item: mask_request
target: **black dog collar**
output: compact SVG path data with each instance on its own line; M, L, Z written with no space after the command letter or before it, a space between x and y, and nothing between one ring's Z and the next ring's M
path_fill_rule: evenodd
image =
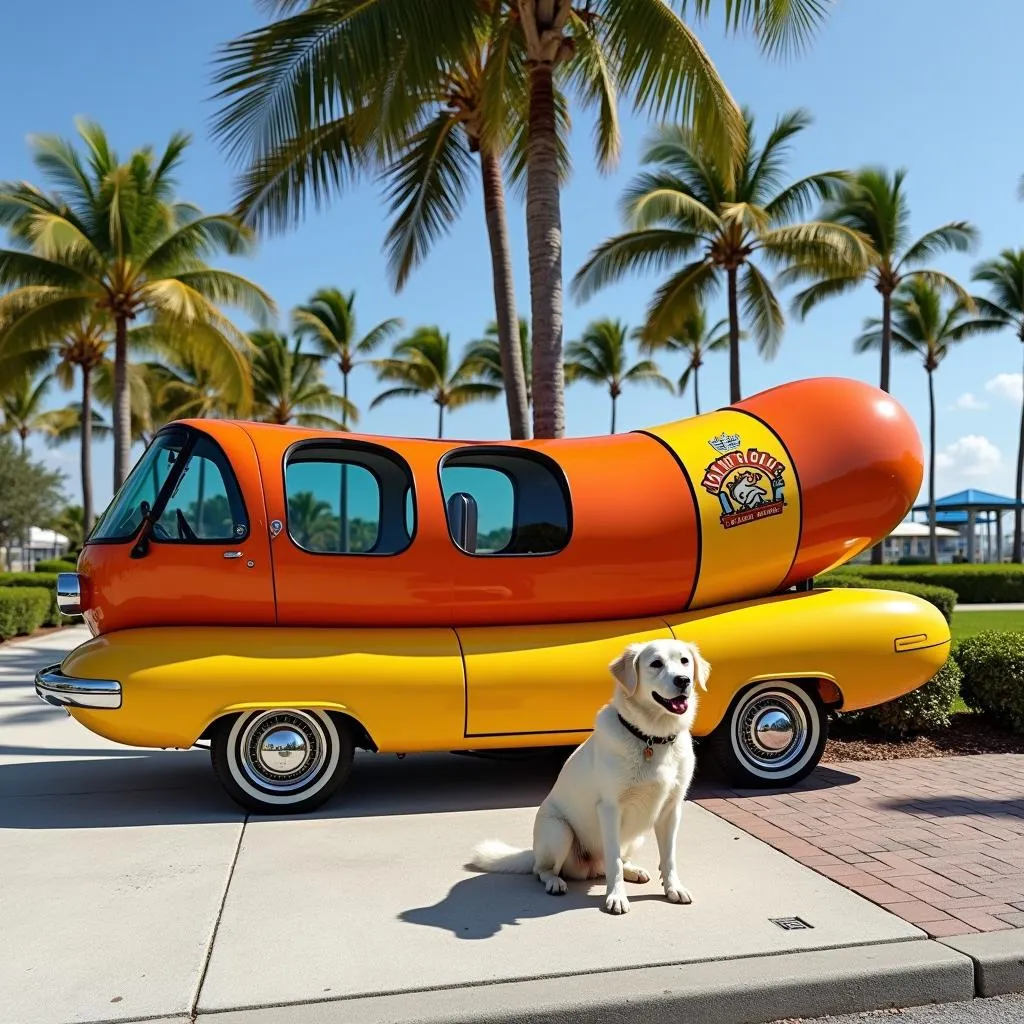
M627 730L637 738L645 743L644 755L645 759L650 759L653 755L653 744L666 744L671 743L676 739L676 735L664 736L652 736L646 735L624 718L621 713L617 713L618 719Z

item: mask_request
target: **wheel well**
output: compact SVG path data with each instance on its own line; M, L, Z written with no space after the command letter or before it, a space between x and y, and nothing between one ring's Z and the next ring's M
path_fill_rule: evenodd
M840 688L832 680L822 677L793 677L782 674L766 679L755 679L743 685L736 693L733 699L737 699L750 688L760 683L774 681L787 682L818 696L826 711L836 711L841 709L844 702L844 697Z
M366 728L357 720L351 716L344 713L328 709L328 713L337 725L346 727L350 729L355 747L377 753L378 748ZM210 740L216 728L224 721L232 719L242 712L229 712L214 718L195 741Z

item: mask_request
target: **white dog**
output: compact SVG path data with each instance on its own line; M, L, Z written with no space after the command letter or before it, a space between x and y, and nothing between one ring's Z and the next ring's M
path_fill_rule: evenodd
M605 909L616 915L629 911L625 882L646 883L650 875L631 861L648 831L654 829L659 849L661 877L668 901L687 905L693 898L680 881L676 860L676 842L684 800L691 782L695 762L690 730L696 711L696 686L706 690L711 668L695 645L671 639L631 644L609 667L617 682L611 701L598 712L593 734L570 755L535 817L532 850L518 850L498 840L486 840L475 849L470 867L489 872L536 874L550 895L566 892L566 879L607 878Z

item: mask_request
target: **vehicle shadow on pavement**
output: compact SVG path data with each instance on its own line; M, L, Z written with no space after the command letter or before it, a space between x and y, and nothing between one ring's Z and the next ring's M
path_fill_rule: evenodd
M912 800L895 800L881 803L880 806L912 814L929 814L938 817L957 817L980 816L1014 819L1020 824L1024 824L1024 778L1021 778L1019 797L1002 799L974 797L959 794L946 797L939 796L919 797Z

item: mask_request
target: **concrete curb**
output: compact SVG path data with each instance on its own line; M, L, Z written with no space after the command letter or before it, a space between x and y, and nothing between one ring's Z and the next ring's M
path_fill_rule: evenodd
M970 957L974 964L977 995L985 997L1024 992L1024 929L1014 929L950 937L939 940L945 945Z
M339 1000L197 1014L198 1024L500 1024L550 1024L570 1020L575 1024L618 1024L625 1015L649 1024L676 1024L681 1020L698 1020L703 1024L761 1024L789 1017L810 1017L971 999L975 993L974 967L968 956L929 939L661 967L635 969Z

